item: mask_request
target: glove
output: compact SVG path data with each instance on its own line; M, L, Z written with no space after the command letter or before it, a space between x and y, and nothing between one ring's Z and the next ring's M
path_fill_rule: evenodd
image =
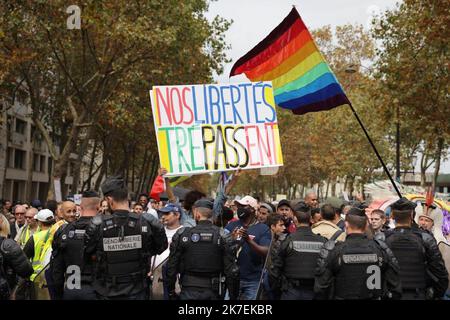
M172 291L174 292L169 292L169 300L172 301L176 301L180 299L178 294L175 293L177 292Z
M432 287L428 287L426 291L426 300L433 300L435 298L434 289Z

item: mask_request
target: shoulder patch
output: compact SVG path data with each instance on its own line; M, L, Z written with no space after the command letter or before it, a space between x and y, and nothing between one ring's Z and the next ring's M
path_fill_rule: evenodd
M194 242L198 242L200 239L200 235L197 233L193 233L191 236L191 241Z
M335 241L328 241L324 243L323 248L330 251L333 250L336 244Z
M99 225L101 224L103 219L102 220L102 216L98 215L94 216L92 219L92 223L95 225Z

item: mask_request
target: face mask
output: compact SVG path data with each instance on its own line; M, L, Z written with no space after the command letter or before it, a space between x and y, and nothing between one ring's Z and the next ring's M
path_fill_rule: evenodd
M251 213L251 209L249 208L243 207L239 207L237 210L237 214L239 219L244 220L249 217Z

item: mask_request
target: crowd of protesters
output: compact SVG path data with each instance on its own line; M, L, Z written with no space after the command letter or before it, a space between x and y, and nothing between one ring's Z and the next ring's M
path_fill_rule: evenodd
M399 299L411 283L419 283L420 290L408 297L412 299L439 299L444 297L448 286L448 274L441 256L436 249L436 239L432 232L434 214L421 214L416 218L414 205L403 198L390 209L390 217L381 209L369 211L368 206L362 199L349 201L333 197L320 201L315 191L309 190L303 199L295 201L287 200L265 202L251 195L229 196L242 171L238 171L228 179L221 179L213 200L200 191L192 190L182 199L176 198L166 180L168 199L154 199L142 193L135 200L116 205L121 199L111 188L113 196L101 198L96 191L84 193L80 204L68 199L62 202L34 200L30 203L3 201L0 216L0 241L7 243L17 251L14 261L2 250L2 277L6 278L2 299L93 299L106 295L94 287L89 292L83 291L81 296L67 293L68 270L57 273L56 268L46 268L57 264L57 251L66 245L60 239L75 234L62 231L86 218L86 226L97 216L108 228L108 219L121 210L131 212L139 225L143 216L152 228L163 226L166 244L153 251L145 269L151 293L157 266L161 266L161 299L240 299L244 300L267 299L356 299L360 298ZM203 265L213 262L207 252L193 259L186 258L186 243L196 244L209 241L209 230L220 232L218 243L223 242L218 253L231 258L218 263L226 278L217 277L220 289L207 296L189 290L188 277L183 278L182 262ZM406 277L399 270L407 268L402 263L417 258L413 247L405 239L405 256L397 256L399 242L392 240L399 228L423 234L418 246L435 254L434 261L425 261L425 266L433 265L435 278L430 281L422 271L423 281ZM357 286L368 279L357 265L366 268L372 254L379 258L383 284L377 294ZM154 292L149 295L132 294L128 296L135 299L149 299L159 295ZM342 287L342 283L350 278L356 286ZM335 256L354 260L347 265ZM202 226L203 233L191 232ZM183 296L178 295L180 288L186 290ZM362 264L357 264L358 259L368 259ZM164 175L167 170L161 169L159 174ZM121 292L116 297L125 297ZM213 225L203 224L207 220ZM193 276L194 282L200 278Z

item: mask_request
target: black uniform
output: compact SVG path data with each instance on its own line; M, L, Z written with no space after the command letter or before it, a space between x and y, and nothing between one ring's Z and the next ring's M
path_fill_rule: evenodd
M95 216L86 230L86 254L91 255L95 261L93 286L99 299L147 299L149 290L148 285L149 258L154 255L161 254L168 246L167 239L163 225L150 214L137 215L126 210L116 210L109 216Z
M55 234L52 246L52 258L50 262L55 289L57 299L74 300L92 300L96 299L96 295L92 286L93 264L91 257L84 254L85 233L88 226L91 223L92 217L81 217L80 219L69 224L61 226ZM68 285L63 286L66 280Z
M401 287L399 275L399 267L396 259L391 251L384 242L377 240L369 240L365 234L354 234L348 234L345 241L336 243L333 241L326 242L320 253L316 272L315 293L317 298L322 299L366 299L399 298L401 295Z
M169 295L171 299L174 297L175 286L177 275L180 272L180 280L181 288L180 299L185 300L215 300L223 298L223 289L222 284L224 281L223 277L227 276L232 267L232 256L226 243L224 238L220 235L220 228L214 225L208 220L203 220L198 222L196 227L181 229L173 236L170 251L169 259L167 265L167 274Z
M316 267L320 250L327 239L312 232L310 227L301 226L297 228L296 232L289 235L281 244L279 250L271 250L271 255L272 263L269 269L269 278L273 291L277 292L281 291L281 300L311 300L314 295L314 271Z
M17 275L23 278L27 278L33 274L33 269L28 259L18 244L13 240L0 237L0 300L8 300L10 296L11 292L17 281L16 277Z
M400 267L400 276L402 283L403 292L402 299L409 300L418 300L438 298L443 297L448 286L448 273L434 237L429 233L420 229L404 227L400 227L392 230L388 230L382 234L377 234L377 239L381 239L385 238L385 242L391 249L398 260Z

